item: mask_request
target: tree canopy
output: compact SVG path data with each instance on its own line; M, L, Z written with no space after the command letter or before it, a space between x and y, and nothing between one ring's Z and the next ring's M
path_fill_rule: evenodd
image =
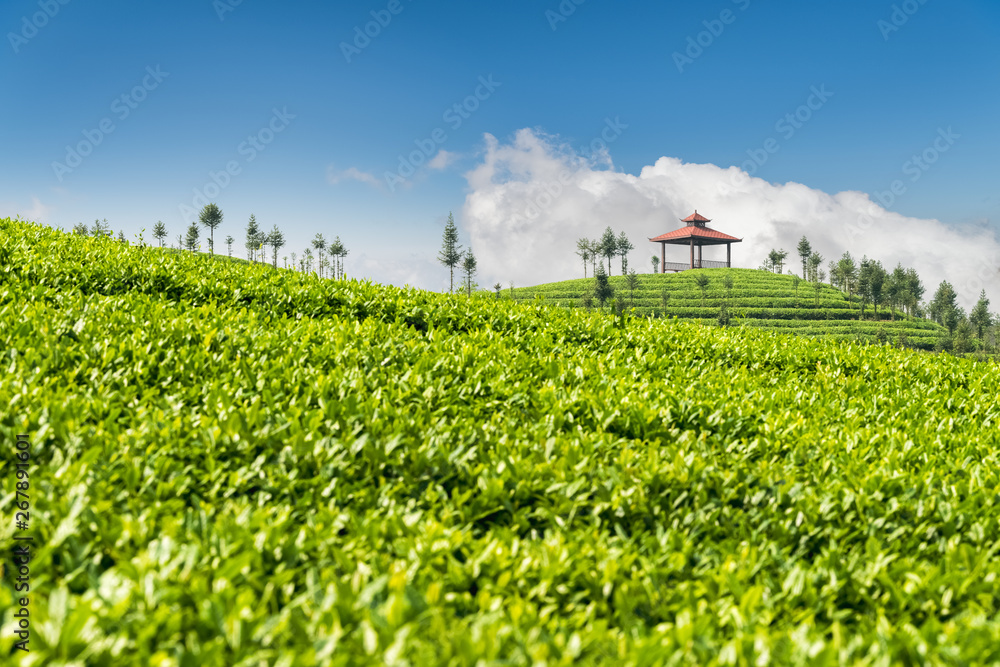
M204 206L199 215L199 220L203 226L207 227L210 231L210 239L209 246L211 254L214 254L214 231L223 222L223 215L221 210L215 203L209 203Z

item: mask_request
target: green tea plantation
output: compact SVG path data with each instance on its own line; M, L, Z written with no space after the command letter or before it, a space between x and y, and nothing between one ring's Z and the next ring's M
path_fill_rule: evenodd
M347 281L332 281L262 265L79 237L30 223L2 219L0 226L0 320L3 582L0 588L0 662L24 665L172 666L275 665L983 665L1000 663L1000 371L995 363L734 327L723 329L667 319L625 318L479 295L468 298ZM15 526L18 433L29 443L27 528ZM33 537L29 593L15 592L13 553L16 537ZM30 652L17 650L19 598L30 597Z
M948 332L944 327L928 319L912 318L898 311L883 309L879 314L886 320L872 321L861 319L860 297L849 298L843 291L822 283L803 281L791 275L777 275L768 271L724 268L700 270L669 274L636 274L636 285L631 290L624 276L612 276L608 279L616 298L620 298L626 308L640 315L673 317L715 323L722 307L728 308L731 324L850 342L876 342L880 339L898 346L932 350ZM592 277L513 289L509 294L515 300L523 302L541 298L551 305L581 308L587 296L593 293L594 281ZM700 275L708 279L703 290L697 285L696 278ZM871 318L874 310L869 303L866 315Z

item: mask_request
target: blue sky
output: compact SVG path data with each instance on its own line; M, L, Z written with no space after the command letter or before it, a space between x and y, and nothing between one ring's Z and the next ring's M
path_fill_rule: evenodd
M483 162L487 132L503 144L525 128L593 158L587 146L611 123L619 126L602 169L635 175L665 155L689 163L739 166L771 184L800 183L818 192L866 192L902 216L994 231L1000 216L995 158L1000 152L1000 49L995 48L1000 3L976 0L798 2L750 0L646 3L593 0L486 3L409 0L346 3L185 0L163 3L6 0L0 7L0 80L7 95L0 127L0 215L20 214L65 228L102 217L131 237L162 219L174 239L186 226L183 206L197 207L196 191L207 190L226 215L221 232L235 235L241 256L243 227L252 212L265 228L277 223L292 243L282 252L300 251L314 234L339 235L352 252L347 267L353 275L438 289L446 270L433 265L445 217L454 210L467 241L487 258L483 279L500 278L503 257L489 253L468 203L476 188L467 175ZM385 181L413 151L420 165L404 184ZM906 182L905 194L886 198L895 180ZM76 161L66 150L81 145L89 154ZM936 160L919 167L911 159L926 152ZM549 249L572 256L572 247ZM367 28L375 37L355 39Z

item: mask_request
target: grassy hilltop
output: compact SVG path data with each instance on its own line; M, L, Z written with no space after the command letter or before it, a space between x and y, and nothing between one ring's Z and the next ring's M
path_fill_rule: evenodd
M905 314L881 309L879 315L884 321L860 320L860 305L856 297L852 302L845 293L826 284L799 281L797 287L792 276L775 274L759 270L722 268L691 271L669 274L639 274L639 288L630 292L623 276L608 277L617 297L623 298L626 308L635 308L635 313L716 322L722 305L728 308L732 324L784 332L826 337L836 340L875 342L880 340L921 349L932 349L947 331L931 320L907 318ZM527 302L538 296L557 305L582 308L584 297L593 293L594 278L572 280L514 289L513 299ZM705 275L710 281L704 292L695 282L698 275ZM732 288L728 289L724 282L727 275L732 277ZM868 319L874 315L870 304L864 313Z
M509 665L992 664L1000 663L1000 371L993 363L732 327L721 329L670 319L623 318L477 295L471 298L344 281L71 235L28 223L0 220L0 423L3 470L13 470L15 434L29 435L28 530L36 542L30 566L31 654L16 654L21 665L473 665ZM7 575L0 586L0 657L12 656L16 594ZM2 498L4 544L11 544L15 495L8 475Z

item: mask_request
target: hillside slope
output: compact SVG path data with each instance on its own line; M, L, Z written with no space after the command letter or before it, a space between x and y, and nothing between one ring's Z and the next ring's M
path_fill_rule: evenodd
M747 269L704 269L671 274L639 274L639 289L630 292L622 275L608 278L617 296L638 313L716 322L722 305L729 309L732 324L829 338L837 340L874 342L883 341L921 349L932 349L946 332L944 328L929 320L909 319L902 313L879 312L882 321L860 320L860 306L856 299L852 303L843 292L825 284L799 281L797 289L792 276ZM540 295L548 302L567 307L583 307L583 297L593 292L594 278L572 280L514 289L513 299L527 302ZM704 294L694 280L698 274L708 276L709 282ZM733 287L727 290L724 282L727 275L732 277ZM865 316L870 319L874 312L869 304Z
M306 276L273 268L75 237L40 226L0 219L0 423L3 470L16 469L15 435L27 434L24 501L5 485L3 537L33 536L30 578L31 659L37 664L184 665L748 664L995 664L1000 661L1000 428L1000 372L995 364L735 328L717 329L669 319L616 321L606 315L479 296L468 298ZM0 656L12 655L19 598L7 576L0 587ZM31 513L24 529L14 527L14 500Z

